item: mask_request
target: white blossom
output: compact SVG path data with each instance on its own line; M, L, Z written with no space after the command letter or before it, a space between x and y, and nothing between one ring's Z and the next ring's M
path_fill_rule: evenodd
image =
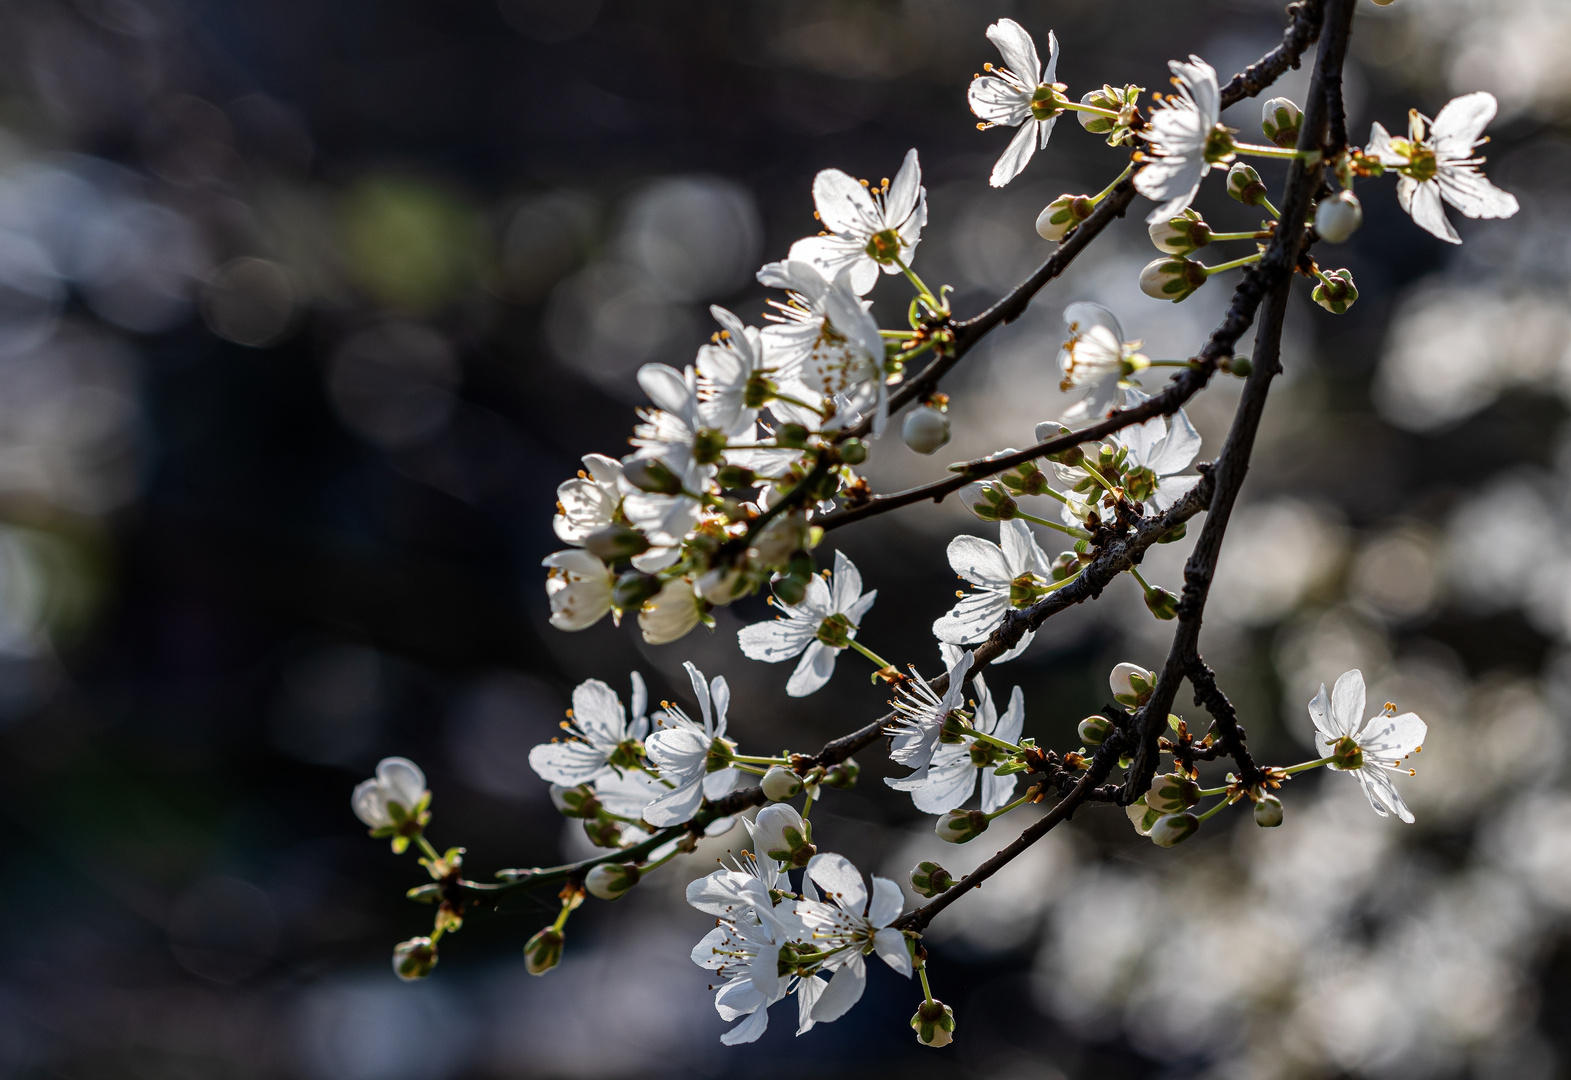
M557 490L558 512L553 518L553 528L562 542L579 546L589 534L611 523L622 498L618 485L622 470L621 462L604 455L591 454L583 457L585 472L559 485Z
M803 602L794 606L775 601L785 614L781 618L744 627L737 635L742 652L751 659L774 663L802 656L787 685L788 696L804 697L823 687L831 678L838 655L858 633L859 624L876 599L876 590L862 594L862 576L849 558L837 550L831 582L815 574L809 581Z
M665 568L678 557L677 547L696 524L703 506L700 496L715 475L716 469L713 464L702 464L679 448L675 448L666 456L661 456L650 450L624 458L624 465L651 458L658 460L672 472L680 483L681 490L673 493L646 492L633 485L624 474L618 482L624 494L622 509L630 524L644 533L653 547L632 561L639 569L649 572Z
M892 969L909 979L913 970L904 934L891 926L900 916L904 898L898 883L873 875L871 897L860 873L844 856L829 853L813 856L806 873L823 892L824 900L805 899L796 903L796 913L822 951L839 950L823 964L834 973L812 1010L812 1019L828 1023L843 1016L862 996L866 982L865 953L875 953Z
M764 340L759 329L745 325L728 309L711 305L710 312L723 329L715 341L700 348L695 364L699 380L700 411L707 425L729 432L744 427L758 416L758 407L747 405L750 394L757 396L764 389L770 369L767 361Z
M700 624L702 617L699 598L691 581L686 578L675 578L665 583L657 594L642 605L638 617L639 626L645 641L651 644L667 644L678 640Z
M611 611L614 580L610 568L594 555L580 549L569 549L547 556L541 564L548 568L546 589L551 611L549 619L552 625L564 631L578 631L588 628Z
M1125 341L1123 327L1114 313L1102 305L1082 300L1068 306L1063 314L1069 335L1060 348L1057 360L1063 375L1059 390L1088 389L1084 397L1061 415L1066 423L1102 418L1114 409L1122 407L1126 362L1136 368L1147 360L1139 351L1141 341Z
M852 288L845 273L830 281L807 262L794 260L768 264L759 271L758 280L765 286L789 290L789 303L774 303L777 312L762 333L780 370L784 390L800 386L810 398L828 399L836 405L836 424L848 424L871 412L874 436L880 435L888 419L888 396L883 366L884 348L878 325ZM799 423L817 423L819 418L771 406L776 413Z
M698 702L702 725L692 719L676 705L666 705L661 728L646 739L646 753L659 769L661 780L673 787L646 807L643 816L650 824L663 827L690 821L703 797L716 799L732 791L740 774L735 769L720 763L729 757L730 745L725 739L730 692L723 675L707 683L702 672L690 662L683 663Z
M1017 784L1018 775L996 776L993 771L999 763L999 753L988 744L971 738L964 738L956 743L939 743L925 775L885 780L890 788L911 792L914 806L926 813L941 814L960 807L970 798L980 774L982 783L981 810L990 814L1007 804ZM1018 741L1023 725L1023 690L1015 686L1004 714L1000 719L983 676L979 675L972 680L972 687L977 696L972 724L979 731L1011 744Z
M677 470L677 462L689 457L707 465L719 459L729 438L751 431L753 418L738 411L730 415L728 425L714 424L700 392L697 370L691 365L680 371L663 364L645 364L638 370L638 382L657 408L638 410L643 421L635 427L631 442L645 451L644 456L657 456Z
M1150 143L1149 161L1135 176L1134 185L1141 194L1160 203L1147 217L1148 224L1172 218L1190 205L1205 174L1227 153L1213 143L1220 115L1220 94L1215 69L1193 54L1188 63L1170 60L1169 65L1177 80L1179 94L1165 97L1162 108L1154 110L1145 134Z
M951 569L973 586L973 591L964 595L951 611L934 622L932 631L941 643L966 644L981 642L1001 626L1010 609L1027 606L1046 592L1052 580L1051 565L1026 523L1016 518L1000 522L1000 545L969 534L955 537L947 547ZM1020 655L1032 640L1034 633L1028 630L1015 647L993 662L998 664Z
M388 808L389 804L395 804L409 817L415 816L421 804L428 796L424 774L412 761L402 757L384 758L378 765L375 776L357 785L352 795L352 808L362 822L374 829L394 827L397 823Z
M1479 168L1484 159L1473 152L1486 140L1482 133L1497 111L1497 101L1491 93L1480 91L1451 100L1432 122L1415 110L1409 112L1409 138L1393 138L1380 123L1373 124L1366 153L1399 173L1397 192L1400 204L1419 226L1447 243L1462 243L1442 209L1442 199L1470 218L1507 218L1519 211L1517 199L1488 182Z
M1048 59L1044 72L1033 38L1015 21L1005 18L987 27L986 36L998 48L1005 65L974 79L968 90L968 101L972 110L987 126L1020 127L989 175L991 187L1003 187L1021 173L1037 149L1046 147L1058 114L1051 95L1042 98L1042 105L1038 106L1038 90L1054 85L1059 50L1055 35L1050 31L1048 41Z
M1415 820L1390 779L1389 772L1410 773L1399 763L1420 750L1428 727L1414 712L1397 715L1391 705L1364 721L1366 689L1361 671L1353 668L1338 679L1328 700L1324 684L1307 708L1317 732L1316 742L1324 756L1336 758L1329 767L1354 774L1376 813L1383 817L1393 813L1408 824Z
M536 773L549 782L566 786L593 782L616 767L627 768L634 764L635 745L648 733L647 690L640 674L636 670L632 674L631 719L614 689L598 679L587 680L575 688L572 697L572 720L568 728L569 740L536 745L529 754L529 763Z
M822 170L814 177L813 192L817 215L827 233L798 240L789 250L788 261L811 263L829 281L848 273L850 287L858 296L866 293L876 284L880 269L887 274L901 274L901 264L910 267L927 216L926 193L922 185L917 151L913 147L906 155L893 181L874 187L837 169Z
M806 933L790 905L774 906L762 884L754 880L741 888L749 902L724 917L691 951L692 962L727 979L717 990L715 1008L726 1022L740 1021L720 1038L726 1046L753 1042L767 1029L769 1007L786 996L798 980L780 973L782 949Z
M1199 482L1199 475L1178 475L1192 464L1199 452L1202 439L1181 407L1171 418L1157 416L1143 423L1125 428L1113 435L1113 442L1127 450L1124 466L1127 492L1147 505L1147 509L1158 513L1166 511ZM1149 398L1142 392L1130 389L1128 405L1137 405Z
M889 758L916 771L916 775L925 775L936 750L941 731L950 714L960 708L964 700L965 678L971 668L974 654L968 650L950 664L947 690L941 698L912 667L912 678L898 686L893 704L896 718L884 729L892 740Z

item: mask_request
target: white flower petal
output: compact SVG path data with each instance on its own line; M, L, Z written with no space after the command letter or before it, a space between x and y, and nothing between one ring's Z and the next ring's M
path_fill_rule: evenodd
M1005 66L1024 84L1033 89L1042 82L1041 63L1032 37L1021 25L1009 18L1003 18L987 28L986 35L999 51ZM1056 54L1056 40L1050 37L1050 54Z
M862 577L853 562L841 551L837 550L835 554L835 565L833 575L833 584L832 611L845 613L860 596L862 588Z
M824 169L815 176L812 189L815 205L824 228L832 233L865 241L881 229L881 221L875 204L867 189L857 180L839 169Z
M1011 606L1007 594L988 591L972 593L961 599L952 610L933 622L932 631L937 640L953 644L971 644L985 640L1000 624Z
M1419 226L1436 237L1453 244L1461 244L1461 239L1446 217L1442 205L1441 186L1434 180L1414 184L1408 177L1401 177L1398 187L1399 200L1405 193L1407 201L1404 206Z
M745 626L738 634L738 640L742 653L750 659L773 663L785 661L802 653L815 638L818 625L806 619L777 619Z
M1011 140L1004 152L996 162L989 178L990 186L997 188L1005 186L1022 172L1036 151L1038 144L1035 121L1026 121Z
M703 797L702 785L696 777L690 782L671 790L653 801L645 808L644 818L649 824L661 827L682 824L692 819Z
M903 894L899 885L892 880L876 875L872 875L872 895L867 914L868 921L874 928L886 928L898 918L903 908Z
M792 697L805 697L815 692L826 684L832 676L839 651L815 639L808 644L797 667L788 681L785 692Z
M951 541L947 549L948 560L953 571L974 585L1007 589L1014 577L1004 552L998 545L972 535L959 535Z
M812 1010L814 1021L830 1022L840 1018L857 1003L865 990L866 978L865 962L860 954L852 953L831 979Z
M538 744L530 751L528 760L532 769L544 780L569 787L592 781L606 769L607 754L581 741Z
M873 941L875 953L892 969L903 976L910 978L913 972L910 955L905 936L898 930L886 928L876 931ZM900 896L899 888L895 885L897 902ZM882 879L875 878L875 885Z
M1410 712L1391 717L1381 713L1370 719L1358 736L1358 743L1365 753L1390 762L1400 761L1420 749L1427 735L1427 724L1415 714Z
M1355 668L1348 671L1338 678L1331 695L1331 718L1334 726L1342 735L1351 735L1357 732L1363 722L1366 699L1365 683L1361 671Z
M724 1045L731 1046L751 1043L757 1040L767 1028L768 1014L766 1007L759 1007L739 1023L721 1036L721 1041Z
M1497 113L1497 101L1493 95L1483 90L1452 99L1437 115L1430 130L1429 138L1438 154L1444 157L1457 158L1470 157L1472 149L1482 137L1484 130Z
M587 736L592 743L609 748L625 739L626 715L621 702L614 690L601 680L590 679L576 687L572 695L574 725Z
M968 103L973 113L985 122L1003 127L1015 127L1031 120L1031 92L1015 86L1003 79L992 75L984 75L973 80L968 88Z

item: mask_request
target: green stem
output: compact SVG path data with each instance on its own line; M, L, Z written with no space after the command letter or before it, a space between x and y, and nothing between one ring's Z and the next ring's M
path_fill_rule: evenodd
M1114 487L1090 462L1089 458L1083 459L1078 467L1085 471L1101 485L1107 492L1114 492Z
M734 758L731 767L737 770L761 777L767 773L767 769L760 767L737 763Z
M925 998L925 1004L932 1004L934 999L931 993L927 975L925 969L925 963L918 963L917 968Z
M1306 762L1280 770L1285 777L1330 764L1335 760L1334 756L1329 756Z
M1198 821L1203 822L1214 816L1223 809L1232 804L1236 800L1233 798L1229 798L1221 801L1216 804L1209 810L1197 816Z
M789 764L789 759L784 757L766 757L731 754L731 760L751 764L767 766Z
M441 856L431 844L423 833L417 833L414 839L422 851L433 862L441 860Z
M1023 753L1022 749L1018 746L981 731L973 727L967 731L967 735L977 741L986 743L1001 749L1017 754Z
M1244 232L1214 233L1210 235L1210 241L1256 240L1264 238L1266 234L1256 231L1248 231Z
M774 394L774 399L795 406L805 409L820 417L824 417L824 412L820 407L814 406L806 402L788 395L777 393Z
M1015 515L1020 519L1057 530L1078 539L1091 539L1091 534L1085 530L1064 525L1060 523L1039 517L1017 510Z
M807 795L800 815L804 822L808 820L810 814L813 806L814 801L813 796L809 793Z
M1202 272L1207 276L1260 261L1263 257L1263 252L1257 252L1251 255L1227 262L1207 267L1202 267Z
M1134 578L1141 586L1146 593L1154 591L1153 587L1145 580L1136 567L1131 566L1129 571Z
M893 667L889 662L866 647L854 638L847 638L849 647L860 653L876 665L880 671Z
M1230 785L1225 785L1218 787L1199 790L1197 794L1201 797L1208 797L1225 794L1230 790Z
M892 260L901 270L918 290L919 297L930 310L936 313L946 314L941 303L925 283L903 260L896 256Z
M1112 110L1077 102L1073 102L1061 96L1057 103L1058 107L1066 111L1072 111L1083 112L1101 116L1115 120L1119 119L1119 113Z
M1161 367L1184 368L1192 368L1195 366L1193 362L1188 360L1156 360L1150 361L1147 365L1148 368Z
M1275 219L1280 220L1281 216L1280 212L1265 196L1261 196L1261 204L1271 215Z
M1104 189L1091 199L1092 204L1098 204L1110 194L1133 170L1135 162L1131 161L1119 175Z
M907 339L915 336L915 330L896 330L880 329L879 334L884 337L903 339Z
M571 904L564 902L558 916L553 924L552 929L560 934L572 910Z
M679 846L658 860L643 865L639 867L640 876L646 875L650 872L659 868L683 853Z
M1234 143L1232 148L1234 152L1259 157L1289 160L1301 157L1305 159L1306 164L1312 165L1320 159L1321 153L1317 148L1303 151L1292 148L1284 148L1256 144Z
M1038 793L1037 788L1033 785L1018 799L1008 804L996 811L986 816L989 821L1008 813L1014 809L1035 798Z

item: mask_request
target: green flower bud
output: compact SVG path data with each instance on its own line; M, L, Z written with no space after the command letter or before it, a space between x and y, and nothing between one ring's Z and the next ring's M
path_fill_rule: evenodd
M849 758L832 766L826 771L822 784L828 787L839 789L850 789L855 787L860 771L860 765L853 759Z
M1149 699L1155 684L1155 677L1153 673L1131 663L1125 662L1115 666L1109 677L1110 688L1116 702L1132 708L1142 704Z
M921 861L910 873L910 880L912 887L918 894L929 898L934 897L946 891L954 885L954 878L939 864L932 861Z
M987 830L990 823L987 815L978 810L954 810L940 817L935 827L935 833L942 840L952 843L966 843Z
M1170 620L1176 618L1178 613L1178 597L1166 589L1159 587L1154 587L1145 593L1144 597L1146 605L1153 615L1160 620Z
M550 793L553 802L563 816L571 818L593 818L598 816L601 810L601 805L593 788L588 783L569 788L562 788L553 784Z
M1349 269L1338 269L1327 272L1323 281L1316 285L1312 291L1312 299L1323 308L1331 313L1340 315L1345 313L1357 299L1359 294Z
M802 779L792 770L782 765L775 765L766 772L760 783L761 788L766 797L773 801L784 801L795 797L802 789Z
M1187 839L1197 831L1200 825L1199 819L1193 814L1188 812L1167 814L1160 816L1151 829L1150 838L1157 846L1165 848L1173 847Z
M1176 303L1188 298L1206 282L1207 278L1202 265L1182 257L1163 257L1148 263L1141 272L1139 283L1142 291L1152 298L1170 300Z
M756 483L757 477L756 473L751 469L732 464L728 464L720 467L716 475L717 482L721 488L726 490L752 487Z
M1199 800L1199 786L1191 777L1178 773L1160 775L1154 780L1151 788L1144 797L1147 806L1164 814L1186 810Z
M1095 205L1088 196L1064 194L1056 198L1043 209L1036 220L1036 230L1043 239L1056 242L1061 241L1067 233L1091 215Z
M584 884L588 892L603 900L615 900L624 895L636 885L641 875L641 869L634 863L601 863L591 868L585 877Z
M1077 733L1083 744L1087 746L1098 746L1104 741L1112 728L1112 724L1107 718L1100 715L1091 715L1082 720L1078 726Z
M969 484L961 489L960 496L963 505L982 521L1001 521L1013 519L1018 515L1018 504L997 481L990 480Z
M636 456L623 461L623 477L638 490L653 494L678 494L682 489L681 479L660 458Z
M540 976L556 966L560 962L565 938L562 932L551 927L546 927L531 937L524 947L527 972L532 975Z
M1197 211L1191 208L1174 217L1153 223L1148 228L1148 234L1155 247L1166 254L1184 256L1210 244L1212 231Z
M840 444L839 452L842 461L851 465L859 465L867 459L868 453L867 443L858 438L851 438Z
M1142 797L1126 807L1126 812L1139 835L1149 837L1157 821L1162 817L1162 813L1149 807L1145 802L1146 798Z
M584 548L607 564L612 564L643 552L649 548L649 542L642 532L627 525L613 522L591 533L583 541Z
M1296 148L1302 124L1302 110L1292 101L1284 97L1275 97L1264 102L1262 108L1262 129L1265 136L1272 144L1284 149Z
M1261 205L1268 195L1267 188L1254 168L1243 162L1237 162L1229 170L1227 177L1227 192L1234 199L1250 206Z
M1272 794L1264 794L1256 801L1253 809L1254 819L1258 827L1269 828L1280 826L1284 818L1284 808L1280 798Z
M908 413L902 425L902 437L907 446L914 451L924 455L931 454L949 442L951 435L950 421L942 412L931 406L923 406Z
M1339 244L1344 242L1360 227L1362 220L1362 211L1360 202L1352 192L1344 189L1317 204L1315 215L1315 228L1320 237L1330 243Z
M942 1047L952 1042L955 1023L952 1009L936 999L922 1003L911 1020L911 1027L916 1033L919 1041L923 1046Z
M806 447L809 431L805 426L795 423L785 423L778 426L775 430L775 441L778 446L798 449Z
M613 587L612 604L621 611L637 611L648 600L659 594L663 586L658 576L636 570L629 570L619 575Z
M1224 370L1238 377L1246 378L1253 372L1253 365L1251 359L1246 356L1232 356L1223 362Z
M400 980L408 982L422 979L430 975L438 961L437 950L429 937L416 937L395 945L392 962L395 973Z
M587 837L595 846L607 848L616 848L620 846L621 836L621 824L609 818L597 817L584 819L584 830Z

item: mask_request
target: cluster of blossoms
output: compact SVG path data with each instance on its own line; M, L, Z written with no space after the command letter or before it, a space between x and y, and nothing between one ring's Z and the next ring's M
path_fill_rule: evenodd
M842 551L822 573L814 559L830 514L867 505L873 497L858 469L898 408L911 405L900 430L910 449L932 454L949 439L946 398L907 366L930 351L938 363L958 357L959 340L943 289L932 291L912 269L928 210L915 149L890 179L875 185L832 169L817 174L812 194L823 229L757 272L760 283L782 292L765 327L747 326L724 308L711 309L720 329L684 370L650 363L637 376L648 398L623 458L587 455L582 473L559 487L555 532L568 547L545 559L552 624L571 632L633 612L647 643L670 644L711 619L711 610L768 587L780 617L742 628L737 645L748 659L796 663L785 692L803 698L828 684L844 651L859 653L892 690L892 713L857 733L855 750L887 737L890 759L908 772L885 782L931 816L943 841L968 843L999 817L1124 770L1125 801L1145 784L1127 752L1160 682L1152 671L1124 662L1109 676L1114 705L1080 722L1076 750L1049 751L1027 735L1024 694L1015 686L1000 710L981 671L1024 652L1055 598L1113 550L1179 540L1197 511L1199 435L1178 402L1159 410L1139 379L1156 368L1192 369L1196 361L1147 358L1110 310L1086 301L1069 305L1058 363L1073 405L1035 428L1036 449L963 464L965 507L1000 531L996 540L961 534L948 545L949 565L971 588L933 626L944 670L933 680L902 671L868 647L864 625L877 597ZM772 1005L795 994L799 1033L842 1016L862 997L869 956L922 981L923 1000L911 1024L924 1045L944 1046L954 1034L954 1014L931 994L919 936L931 912L903 912L900 888L815 845L810 811L828 790L854 786L859 770L848 749L744 755L729 732L730 686L686 663L692 704L651 703L636 672L628 704L597 678L576 687L563 735L529 754L555 803L605 854L565 868L500 872L497 885L464 880L462 848L439 853L425 838L430 800L422 773L404 759L390 759L354 794L355 813L398 851L416 843L432 880L410 895L439 905L433 933L399 945L394 967L403 979L430 973L442 934L460 928L465 897L561 882L561 912L524 947L528 970L542 975L561 960L567 920L587 895L614 901L659 868L743 820L751 847L686 889L690 905L717 920L691 957L719 977L715 1001L730 1045L759 1038ZM1261 127L1270 145L1243 144L1218 119L1224 101L1215 70L1197 57L1171 63L1176 90L1143 115L1140 86L1103 86L1074 101L1055 79L1059 43L1050 33L1045 66L1029 33L1007 18L987 29L1005 62L973 80L968 98L982 125L1020 128L990 176L997 187L1019 175L1065 111L1131 158L1123 174L1098 195L1055 198L1036 222L1041 236L1062 241L1126 180L1158 205L1147 220L1159 257L1141 276L1148 295L1182 301L1214 273L1260 260L1283 224L1259 175L1240 154L1320 164L1321 148L1300 148L1304 113L1284 97L1265 102ZM1248 801L1260 827L1284 820L1279 790L1295 775L1322 767L1354 774L1379 814L1413 820L1390 778L1424 740L1425 723L1390 706L1365 719L1363 675L1350 670L1307 708L1321 757L1287 767L1258 767L1215 726L1196 737L1176 714L1158 744L1158 776L1126 809L1137 832L1162 848L1179 844L1226 807ZM1375 127L1368 149L1339 150L1331 164L1341 189L1320 199L1306 238L1345 241L1362 217L1352 182L1395 170L1402 204L1429 231L1453 240L1440 200L1473 217L1509 215L1517 204L1482 178L1474 151L1495 104L1486 93L1452 101L1432 124L1415 113L1407 140ZM1212 166L1225 168L1229 195L1269 215L1241 233L1214 233L1190 205ZM865 297L882 275L904 276L914 288L907 328L881 330ZM969 883L926 861L911 871L911 887L941 908ZM1314 269L1316 301L1342 312L1357 296L1347 271ZM1179 616L1177 596L1140 576L1137 554L1120 561L1159 620ZM1255 254L1205 267L1190 257L1203 246L1228 239L1254 242ZM1201 788L1198 765L1228 753L1241 767L1217 787ZM1069 547L1049 559L1035 529L1065 535ZM1136 414L1080 439L1077 427L1132 409ZM1247 377L1249 360L1227 357L1220 368Z

